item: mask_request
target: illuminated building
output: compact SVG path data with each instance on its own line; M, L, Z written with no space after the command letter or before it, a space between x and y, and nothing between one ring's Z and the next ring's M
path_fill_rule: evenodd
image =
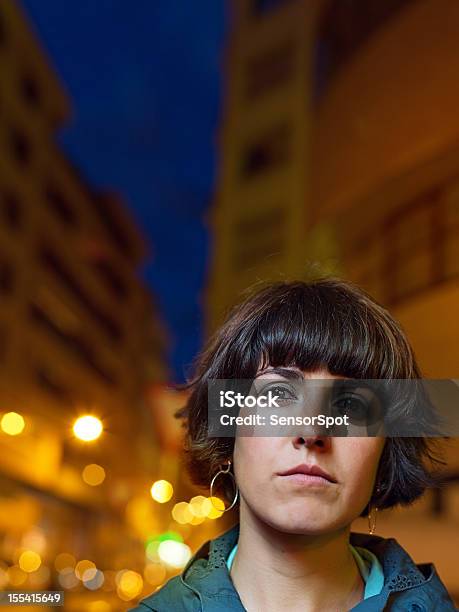
M38 524L47 537L47 558L66 550L77 556L89 549L104 563L116 563L115 554L130 552L130 561L143 557L143 544L135 541L124 524L123 509L128 499L152 478L149 471L156 461L152 421L145 403L146 386L167 380L165 356L166 336L153 300L137 273L147 254L147 244L116 194L97 192L80 176L56 143L55 133L70 118L70 103L17 2L6 0L0 4L0 305L0 416L11 413L0 432L0 479L5 497L0 497L0 532L18 545L23 532ZM89 414L99 419L104 429L100 435L76 438L71 431L76 418ZM13 563L13 551L0 549L0 561ZM124 538L123 550L115 551L118 545L112 533Z
M420 2L396 0L390 2L334 0L240 0L234 3L232 32L226 58L226 80L220 139L220 171L211 225L213 236L213 259L207 298L207 319L210 332L247 287L261 281L295 277L307 278L318 273L334 272L356 281L392 310L407 327L421 361L431 376L455 376L459 367L459 329L454 316L459 304L459 150L457 146L459 93L454 76L459 65L459 47L455 33L459 20L459 6L446 0ZM446 341L451 349L442 351ZM435 326L424 325L436 319Z
M213 257L206 302L208 333L213 332L235 302L239 302L246 289L268 280L305 279L330 272L357 282L398 317L407 332L426 377L459 378L459 145L459 90L456 77L459 67L459 4L443 0L356 0L239 0L233 3L232 28L225 64L226 76L220 143L220 167L215 204L211 214ZM441 568L451 587L459 592L453 558L439 552ZM457 441L450 443L449 468L459 470ZM419 542L419 533L413 520L412 541ZM446 530L440 551L448 548Z

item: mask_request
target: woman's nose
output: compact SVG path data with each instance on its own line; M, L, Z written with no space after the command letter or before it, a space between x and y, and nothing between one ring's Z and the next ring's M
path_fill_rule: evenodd
M309 436L311 437L296 436L293 441L295 448L302 448L300 447L305 446L309 449L315 450L321 452L323 452L329 449L331 445L331 441L330 436Z

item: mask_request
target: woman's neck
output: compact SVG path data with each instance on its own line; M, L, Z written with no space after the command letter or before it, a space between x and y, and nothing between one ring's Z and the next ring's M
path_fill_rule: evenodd
M241 506L240 532L237 551L231 569L231 577L243 604L248 612L257 612L261 610L268 612L287 609L291 612L341 611L350 609L363 599L364 585L349 546L349 527L330 534L315 536L306 536L283 533L263 523Z

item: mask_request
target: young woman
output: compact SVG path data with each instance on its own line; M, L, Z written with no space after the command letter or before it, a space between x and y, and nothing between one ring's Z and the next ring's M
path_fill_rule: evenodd
M238 503L239 521L231 530L202 546L180 575L140 603L135 612L213 612L346 611L365 612L387 610L408 612L451 611L456 609L432 564L416 565L407 552L394 540L372 535L376 510L414 502L433 481L433 471L437 459L432 449L432 437L330 436L308 430L289 436L264 436L208 437L208 383L214 379L311 380L386 379L418 379L421 375L411 348L401 328L384 308L354 285L331 277L311 282L281 282L266 287L235 308L199 358L190 398L181 416L186 418L188 467L195 481L226 497L230 508ZM351 523L359 516L369 516L369 535L351 532Z

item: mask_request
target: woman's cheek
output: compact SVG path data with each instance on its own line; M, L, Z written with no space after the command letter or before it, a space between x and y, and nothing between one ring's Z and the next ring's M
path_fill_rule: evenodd
M271 466L271 456L275 453L275 449L271 449L271 452L267 452L273 445L273 438L260 438L262 437L244 438L236 438L233 458L236 478L241 488L251 487L255 487L259 484L261 485L269 479Z

